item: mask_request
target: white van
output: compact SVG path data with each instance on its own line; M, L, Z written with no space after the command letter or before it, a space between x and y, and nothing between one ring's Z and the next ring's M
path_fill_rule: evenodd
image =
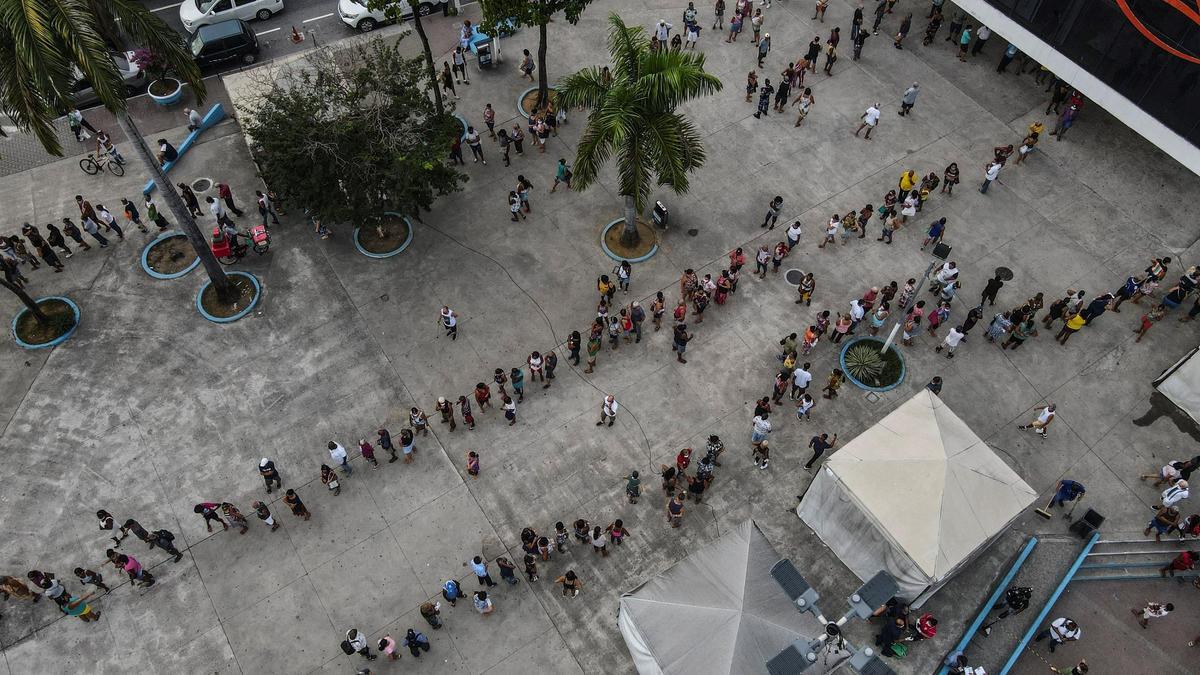
M263 22L284 9L284 0L184 0L179 9L179 15L184 28L190 33L194 33L202 26L232 19L240 19L246 21L257 19Z
M337 9L337 13L341 21L349 27L365 32L369 32L390 21L383 10L369 10L363 3L356 0L339 0ZM437 11L445 11L446 0L423 0L418 3L418 13L423 17ZM402 21L411 19L413 15L411 6L407 0L399 0Z

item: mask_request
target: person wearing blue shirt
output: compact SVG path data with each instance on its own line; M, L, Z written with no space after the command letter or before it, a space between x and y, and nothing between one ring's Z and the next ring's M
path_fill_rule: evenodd
M996 72L1001 73L1005 73L1008 66L1018 53L1018 50L1016 46L1010 42L1007 47L997 67Z
M1073 501L1084 495L1086 491L1084 487L1081 483L1067 479L1063 479L1058 482L1056 489L1056 493L1051 503L1054 506L1062 507L1068 501Z

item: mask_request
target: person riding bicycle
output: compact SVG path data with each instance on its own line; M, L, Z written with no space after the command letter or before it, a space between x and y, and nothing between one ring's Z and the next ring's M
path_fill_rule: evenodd
M104 130L99 130L96 135L97 149L97 160L104 154L108 154L119 164L124 164L124 158L119 152L109 136Z

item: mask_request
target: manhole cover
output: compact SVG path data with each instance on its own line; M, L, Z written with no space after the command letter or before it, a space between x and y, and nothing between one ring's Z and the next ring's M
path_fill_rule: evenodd
M1005 282L1010 281L1015 277L1012 270L1006 267L1001 266L996 268L995 273L995 277Z
M802 270L794 268L785 271L785 279L787 283L798 287L805 274Z
M203 193L209 191L213 186L213 180L206 178L199 178L192 182L191 186L193 191L197 193Z
M875 392L869 392L863 397L868 401L872 403L878 402L881 397Z
M694 228L687 230L687 234L694 237L698 235L698 229Z
M384 294L380 296L380 300L384 302L386 302L390 299L388 294Z

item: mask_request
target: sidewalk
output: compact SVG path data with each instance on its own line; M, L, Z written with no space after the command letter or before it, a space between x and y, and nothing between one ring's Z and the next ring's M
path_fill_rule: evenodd
M505 169L493 141L484 142L488 165L467 163L468 184L417 221L412 246L395 258L377 262L356 253L344 226L329 241L316 239L293 204L272 233L271 251L236 263L262 280L265 294L252 316L225 327L201 320L193 305L203 270L174 281L153 281L136 264L145 236L71 258L64 273L32 272L33 293L70 295L84 311L78 334L58 349L35 352L0 345L0 440L13 451L0 473L10 488L0 500L0 519L11 525L0 574L43 568L69 579L75 565L99 566L107 540L91 516L97 507L175 532L185 562L126 543L160 580L145 592L122 585L96 602L105 617L96 626L60 617L52 607L9 601L0 617L1 675L36 672L350 673L364 662L337 649L348 628L397 637L412 626L429 635L434 649L420 659L371 663L374 672L507 673L630 673L633 669L614 620L618 597L748 517L835 607L861 584L793 514L810 476L801 469L809 436L825 431L849 440L940 374L947 403L1045 498L1064 474L1088 485L1088 503L1120 530L1139 530L1157 493L1135 477L1195 445L1167 419L1139 428L1130 422L1148 407L1151 379L1195 344L1194 325L1165 320L1134 345L1135 310L1106 314L1063 348L1044 332L1017 352L999 350L974 332L951 362L932 352L937 340L923 335L903 351L909 376L899 388L871 399L846 386L837 402L820 399L809 424L779 412L770 471L749 462L749 411L771 386L779 337L807 326L820 309L843 310L869 286L912 277L928 263L918 248L922 225L945 215L968 303L998 265L1015 270L995 309L1081 287L1093 297L1167 253L1173 277L1195 262L1200 224L1186 214L1200 196L1200 183L1092 108L1063 142L1048 142L983 196L977 185L993 145L1014 142L1046 104L1031 78L993 77L991 57L960 64L947 44L899 50L873 37L861 61L839 60L832 77L809 75L818 102L800 130L791 114L755 120L741 90L755 50L705 30L700 44L726 89L686 107L704 136L709 158L686 197L656 191L673 216L655 257L635 266L629 300L649 301L660 288L673 306L682 268L718 274L735 245L750 251L783 235L758 228L770 197L785 196L781 223L800 218L806 233L784 266L814 271L819 282L812 308L800 308L781 274L759 282L744 271L738 293L694 324L687 366L674 361L667 330L601 353L593 375L570 366L561 343L593 317L596 277L614 266L596 245L601 226L621 214L613 171L588 192L548 192L557 158L572 157L585 119L575 112L543 155L532 150ZM549 390L529 383L514 427L476 409L476 431L433 424L413 463L369 468L359 459L336 497L317 481L330 438L347 447L384 426L397 436L414 405L430 413L438 396L458 398L499 368L519 367L531 351L559 350L558 374ZM481 618L467 601L443 610L444 630L427 630L416 609L450 576L476 590L465 561L477 554L519 560L522 527L545 533L580 517L603 526L621 517L633 536L607 559L577 545L539 566L543 581L493 588L497 613ZM902 673L932 673L1028 534L1064 534L1065 520L1044 521L1030 514L926 605L941 621L939 635L891 665ZM957 161L964 180L952 197L938 193L890 248L869 238L819 250L816 230L831 214L878 202L904 169L940 172ZM107 203L138 191L146 176L86 177L66 158L0 180L10 226L75 216L74 193ZM1127 610L1151 589L1109 602L1098 585L1071 590L1095 608L1076 651L1098 664L1124 641L1159 644L1166 665L1192 656L1165 622L1140 632ZM680 13L622 0L589 8L576 28L559 19L550 26L551 81L574 67L601 62L608 9L641 26ZM656 472L683 447L701 448L712 433L728 446L712 488L675 531L665 523ZM245 207L259 184L235 122L225 122L185 157L172 180L227 179ZM515 97L530 84L515 74L516 54L536 47L536 31L523 30L503 42L507 63L472 75L456 106L473 123L490 101L500 122L516 118ZM825 25L808 23L811 7L777 2L769 11L775 47L764 72L779 72L813 35L848 23L852 5L831 3ZM255 499L267 501L283 528L273 533L252 517L249 534L206 532L193 504L228 499L248 515ZM255 466L268 455L314 515L302 522L264 490ZM520 173L535 183L529 220L511 224L504 201ZM1015 428L1051 399L1060 414L1047 441ZM884 121L868 143L851 135L859 114L874 101L883 102ZM900 92L915 78L924 89L911 118L895 117ZM586 586L575 600L562 597L552 579L574 568ZM614 428L593 426L606 392L622 403ZM445 338L436 317L445 303L461 314L458 340ZM640 470L645 496L637 506L625 503L622 476ZM818 379L836 365L836 349L821 343L810 357ZM480 452L483 474L475 481L464 471L466 452ZM875 628L851 622L848 639L869 645ZM452 21L440 19L431 41L453 45ZM12 294L0 294L0 316L19 310ZM928 516L899 493L896 507Z

